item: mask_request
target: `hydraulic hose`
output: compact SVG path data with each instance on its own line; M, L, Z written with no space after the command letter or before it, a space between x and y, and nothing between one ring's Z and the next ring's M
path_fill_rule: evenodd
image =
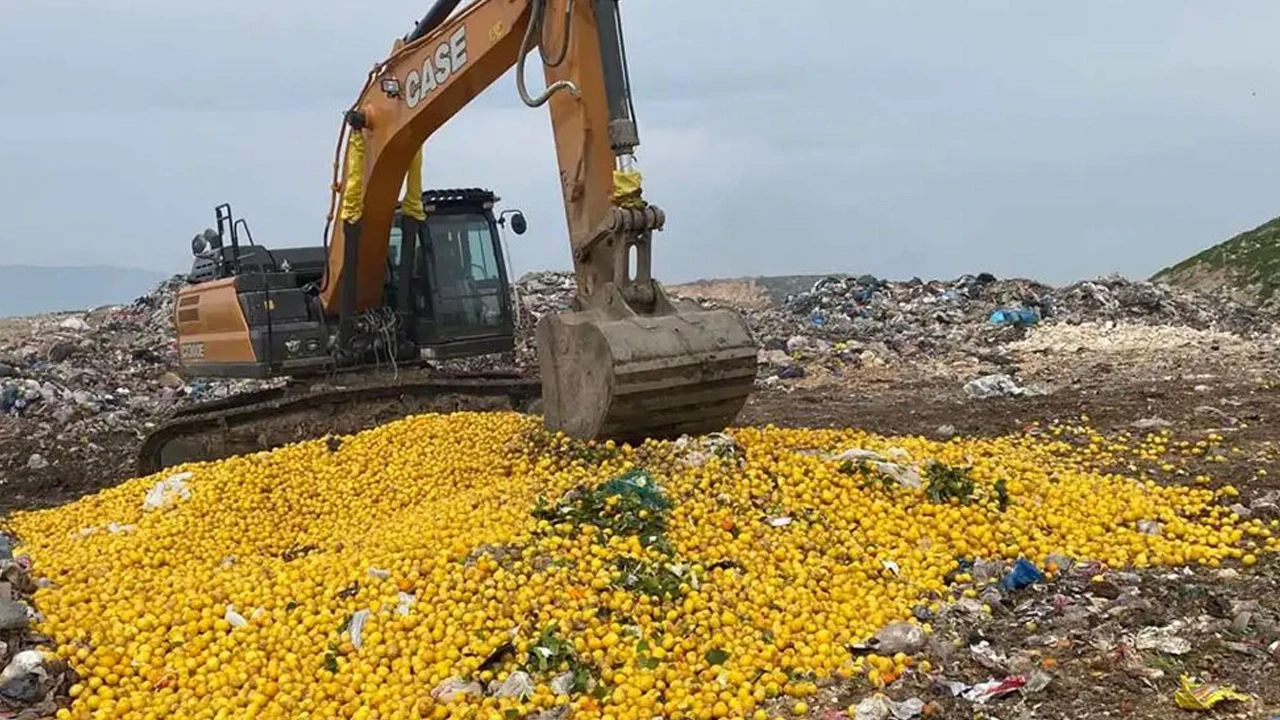
M516 72L517 89L521 99L527 106L535 108L543 105L556 93L562 90L567 90L576 97L580 92L575 84L567 80L561 80L549 86L536 98L530 96L525 83L525 57L531 49L534 34L542 29L546 11L546 0L532 0L531 17L522 40L518 56ZM568 47L570 29L566 25L564 46L556 63L547 63L553 67L563 61ZM566 20L571 14L572 0L568 0L570 8L566 13ZM547 59L543 55L544 63Z

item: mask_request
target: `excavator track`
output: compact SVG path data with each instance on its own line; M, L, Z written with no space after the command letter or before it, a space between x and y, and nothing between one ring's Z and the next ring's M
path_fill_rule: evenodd
M350 387L328 387L305 383L267 389L193 405L177 411L143 440L136 459L136 472L142 477L181 463L212 460L260 451L330 435L349 434L413 414L432 412L481 411L535 411L541 396L540 379L502 374L443 375L413 375L393 381Z

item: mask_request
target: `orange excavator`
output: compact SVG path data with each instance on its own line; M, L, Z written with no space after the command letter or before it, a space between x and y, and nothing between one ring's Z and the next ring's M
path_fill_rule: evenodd
M670 297L652 274L652 237L665 223L663 211L643 198L634 154L639 143L618 0L480 0L456 12L461 0L439 0L370 72L356 102L346 111L335 154L333 191L323 247L271 249L255 244L246 223L223 204L216 209L217 226L192 240L195 262L174 307L180 368L187 377L287 378L267 389L187 406L149 433L141 448L137 470L149 473L178 462L219 457L354 429L415 411L508 408L542 413L546 427L579 438L630 441L718 431L733 422L752 389L757 347L742 317L730 310L706 310ZM514 347L513 303L498 227L522 233L527 225L522 213L494 213L499 198L485 189L422 190L422 147L429 137L514 65L518 95L527 106L550 108L577 292L571 310L542 317L536 328L539 377L492 373L444 373L429 361L502 352ZM536 48L544 68L546 88L534 97L525 86L525 60Z

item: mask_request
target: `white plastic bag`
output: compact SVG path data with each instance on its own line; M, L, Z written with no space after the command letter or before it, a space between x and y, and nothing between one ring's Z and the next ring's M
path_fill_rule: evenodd
M191 491L186 482L194 476L192 472L188 471L175 474L159 482L148 491L144 500L144 510L148 511L168 508L180 501L188 500L191 496Z

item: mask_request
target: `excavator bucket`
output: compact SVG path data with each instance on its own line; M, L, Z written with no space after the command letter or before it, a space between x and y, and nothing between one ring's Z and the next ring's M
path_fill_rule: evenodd
M730 310L705 310L693 303L673 304L657 282L651 282L653 313L636 314L618 288L610 286L601 295L605 300L596 307L544 316L537 329L543 396L544 426L581 439L612 439L636 444L646 438L667 438L721 431L733 423L754 386L758 348L742 316Z

